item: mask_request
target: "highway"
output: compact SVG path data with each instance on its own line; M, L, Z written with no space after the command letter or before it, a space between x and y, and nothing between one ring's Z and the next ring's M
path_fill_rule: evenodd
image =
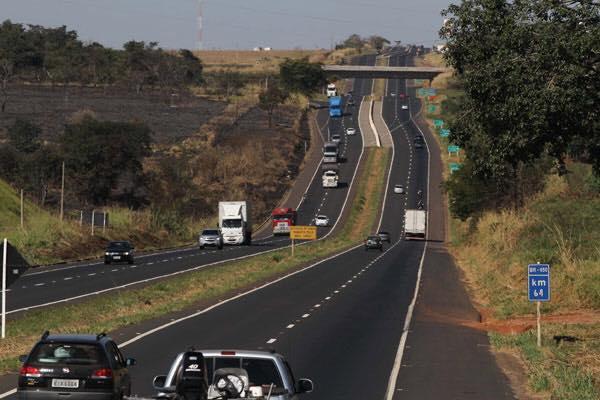
M146 284L155 280L241 258L290 245L289 238L269 235L268 228L259 238L254 240L252 246L226 246L223 250L211 249L201 250L195 247L159 251L144 255L137 255L135 265L119 264L104 265L102 259L65 265L55 265L31 269L12 286L7 296L7 312L11 314L64 302L75 301L91 296L100 295L109 291L128 288L132 286ZM330 227L318 227L319 237L325 236L337 222L345 203L350 185L354 177L363 146L359 128L356 122L358 107L344 106L344 117L340 119L328 119L328 110L321 110L316 118L323 137L337 133L342 135L341 149L345 162L338 164L341 187L325 190L321 184L320 166L315 170L315 174L306 191L306 196L300 203L287 205L298 208L298 224L314 225L314 217L318 214L326 214L330 219ZM358 106L364 94L370 94L370 84L365 84L363 88L356 89L354 95ZM352 137L345 136L345 129L351 126L356 127L358 133ZM374 57L363 57L360 62L374 61Z
M154 375L164 373L175 354L185 349L183 345L193 345L197 348L236 348L259 349L275 348L289 359L297 377L309 377L315 381L315 391L306 397L312 399L379 399L385 397L407 313L413 294L425 241L402 241L404 208L416 206L418 188L426 189L428 173L427 150L415 152L412 146L412 132L397 132L393 134L394 154L381 228L391 233L393 245L386 245L384 252L367 252L360 246L263 288L159 330L126 345L124 350L127 355L138 358L140 368L132 369L135 384L134 392L143 395L152 395L151 381ZM393 194L392 187L397 181L405 184L409 192L405 195ZM398 112L399 122L409 124L408 112ZM370 85L358 82L354 87Z
M422 313L417 302L419 286L435 286L437 267L446 266L447 261L431 265L430 257L437 262L439 257L429 249L438 241L444 241L443 206L440 193L441 166L438 148L430 134L422 131L412 117L418 113L420 103L402 79L388 82L387 91L397 96L385 96L382 116L391 132L394 151L380 228L391 233L392 244L384 246L384 251L366 251L360 245L258 288L164 324L151 321L136 327L121 346L126 356L137 358L138 365L132 368L133 392L141 396L153 396L152 376L165 373L175 355L192 345L196 348L251 349L275 349L287 357L297 378L308 377L315 382L315 390L306 399L418 399L463 398L468 394L478 398L508 399L513 397L502 380L488 351L482 351L476 344L486 345L481 333L474 342L453 337L460 345L444 342L444 325L424 330L420 320L416 325L422 335L411 333L414 325L413 310ZM416 208L418 190L422 190L425 203L430 215L427 241L403 241L403 217L405 208ZM321 205L326 193L313 181L305 206L313 213L319 208L326 214L335 205L339 210L344 199L330 197ZM355 80L354 91L365 95L371 88L371 83ZM390 56L390 65L405 65L408 59L401 53ZM414 149L413 138L422 133L427 145L422 149ZM393 185L397 183L403 184L407 190L406 195L393 194ZM421 281L424 263L428 263L428 281ZM349 141L348 156L361 152ZM481 384L465 383L474 372ZM401 110L404 100L410 103L410 110ZM458 361L462 357L475 363L465 364ZM451 353L445 353L445 345L452 349ZM428 381L430 372L436 383ZM277 244L263 243L264 248ZM441 298L438 303L452 302Z

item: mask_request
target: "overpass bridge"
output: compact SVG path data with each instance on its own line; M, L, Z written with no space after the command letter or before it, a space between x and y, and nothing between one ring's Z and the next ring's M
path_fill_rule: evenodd
M439 74L449 71L447 68L427 67L422 67L374 66L338 65L323 65L322 70L329 75L334 75L340 78L368 78L401 79L424 79L431 80Z

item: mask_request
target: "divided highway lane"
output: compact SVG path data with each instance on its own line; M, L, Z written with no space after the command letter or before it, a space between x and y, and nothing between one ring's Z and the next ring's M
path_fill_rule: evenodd
M44 267L30 271L19 279L7 296L7 310L9 314L62 302L71 301L117 289L121 289L195 269L199 269L217 263L240 258L289 245L289 238L271 236L254 241L252 246L239 246L225 247L223 251L210 249L200 250L195 247L159 252L147 255L138 255L134 265L118 264L104 265L102 261ZM307 190L307 196L299 206L299 224L312 224L316 214L325 214L332 220L329 228L319 228L319 237L327 234L335 223L341 212L362 151L362 142L360 134L350 137L345 136L345 127L352 126L357 118L358 107L348 107L346 114L342 119L328 120L326 109L319 114L319 125L327 124L331 134L338 133L343 137L342 150L346 160L339 165L342 187L325 191L321 185L320 167ZM355 93L357 101L361 100L363 93L361 89Z

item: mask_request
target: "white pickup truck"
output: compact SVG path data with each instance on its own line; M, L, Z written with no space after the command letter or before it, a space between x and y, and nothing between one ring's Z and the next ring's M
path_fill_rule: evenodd
M172 363L167 375L159 375L154 378L153 386L158 393L155 398L168 400L185 399L235 399L239 398L254 399L289 400L297 400L299 394L312 392L314 383L309 379L300 379L294 382L294 376L290 366L283 356L275 352L240 350L192 350L178 354Z

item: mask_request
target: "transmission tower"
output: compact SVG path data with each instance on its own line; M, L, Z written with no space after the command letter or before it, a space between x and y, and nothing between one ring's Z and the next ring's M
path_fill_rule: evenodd
M197 23L197 50L202 50L203 48L203 25L202 21L203 17L203 0L196 0L198 1L197 6L198 6Z

